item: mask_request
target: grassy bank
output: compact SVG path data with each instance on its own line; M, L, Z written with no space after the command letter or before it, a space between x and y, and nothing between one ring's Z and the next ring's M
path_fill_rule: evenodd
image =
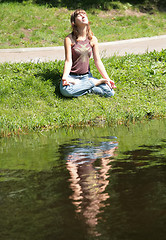
M46 5L28 4L32 1L23 1L23 3L13 2L8 2L0 3L0 48L36 47L58 46L63 45L63 39L70 31L70 15L73 10L71 9L54 7L50 7ZM91 27L99 42L106 42L118 40L145 37L149 37L157 35L161 35L166 33L166 12L158 12L157 10L152 12L142 12L137 8L128 3L124 4L117 3L115 9L114 5L110 5L107 11L95 8L90 8L87 11L89 19L91 23Z
M114 57L107 59L103 59L104 64L109 74L116 83L117 87L115 96L112 98L106 98L93 95L87 95L79 98L67 99L62 97L59 92L59 82L61 78L63 69L63 61L56 62L42 63L37 64L33 63L1 64L0 69L1 74L0 77L0 126L1 136L7 135L13 132L17 133L21 131L41 129L57 128L67 126L84 126L90 124L118 124L137 121L149 118L162 117L166 117L166 50L159 52L154 52L141 55L128 55L121 57ZM92 60L91 61L91 69L94 76L99 78L99 76Z

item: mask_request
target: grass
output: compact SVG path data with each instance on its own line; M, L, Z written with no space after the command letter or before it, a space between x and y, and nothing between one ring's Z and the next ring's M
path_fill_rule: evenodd
M45 5L40 6L36 4L29 4L25 1L21 3L12 2L8 3L0 3L0 49L8 48L29 47L36 47L59 46L63 45L64 37L71 31L70 24L70 15L73 11L66 8L49 7ZM158 35L162 35L166 33L166 13L157 11L152 14L140 12L137 8L134 8L131 4L122 5L117 9L111 9L104 11L95 8L91 8L87 11L92 30L100 42L106 42L118 40L153 36Z
M115 96L112 98L106 98L93 95L87 95L79 98L67 99L61 96L59 90L59 83L62 76L64 61L59 61L44 63L30 63L0 64L0 137L14 134L18 134L23 131L51 129L63 127L75 127L99 124L125 124L145 119L161 117L166 117L166 50L159 52L154 52L141 55L128 55L121 57L114 56L108 59L103 59L103 61L108 73L116 83L117 87ZM57 46L62 45L64 37L71 31L70 26L70 15L72 11L66 8L48 7L45 5L41 6L33 4L28 4L24 1L23 3L0 3L0 48L33 47ZM128 4L115 10L110 8L107 12L92 8L87 11L93 32L97 37L100 42L104 42L141 37L147 37L165 34L166 30L166 13L156 12L152 14L140 12L130 4ZM92 74L96 77L100 77L94 65L93 59L91 62L91 68Z
M44 63L30 63L0 64L0 120L0 137L13 134L18 134L22 131L52 129L63 127L75 127L99 124L125 124L146 119L166 117L166 50L159 52L153 52L140 55L128 55L121 57L114 56L108 59L103 59L104 64L109 74L116 83L117 87L115 96L112 98L106 98L95 95L88 95L78 98L68 99L61 96L59 90L59 83L62 75L64 61L59 61ZM92 74L96 77L100 77L94 65L93 59L91 62L91 68Z

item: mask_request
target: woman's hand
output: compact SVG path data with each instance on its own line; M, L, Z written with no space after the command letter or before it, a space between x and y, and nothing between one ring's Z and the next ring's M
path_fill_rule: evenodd
M77 80L79 79L75 80L71 78L72 79L68 78L70 79L62 79L63 85L64 86L70 85L71 84L76 85L74 84L78 83L79 80Z
M62 85L65 86L70 85L69 81L66 79L62 79Z
M106 83L111 89L115 89L116 87L114 81L109 78L107 79L100 79L106 82L103 83Z
M112 89L115 89L116 88L115 84L113 80L108 79L108 83L107 81L108 86Z

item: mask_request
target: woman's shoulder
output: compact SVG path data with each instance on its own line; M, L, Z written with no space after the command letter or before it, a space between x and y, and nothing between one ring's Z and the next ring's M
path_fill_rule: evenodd
M71 32L70 34L69 34L66 36L64 41L70 43L71 45L74 44L74 40Z
M93 35L91 41L90 41L92 48L95 44L99 43L98 42L97 38Z

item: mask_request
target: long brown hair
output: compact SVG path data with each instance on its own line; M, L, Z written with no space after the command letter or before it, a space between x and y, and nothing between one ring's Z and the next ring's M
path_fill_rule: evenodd
M87 15L85 11L81 9L78 9L74 11L71 16L71 20L72 32L73 38L74 36L77 40L78 37L78 33L79 35L78 29L75 23L75 18L80 14L78 13L83 13ZM88 21L87 32L87 36L89 40L91 40L93 35L93 32L91 30L89 22Z

